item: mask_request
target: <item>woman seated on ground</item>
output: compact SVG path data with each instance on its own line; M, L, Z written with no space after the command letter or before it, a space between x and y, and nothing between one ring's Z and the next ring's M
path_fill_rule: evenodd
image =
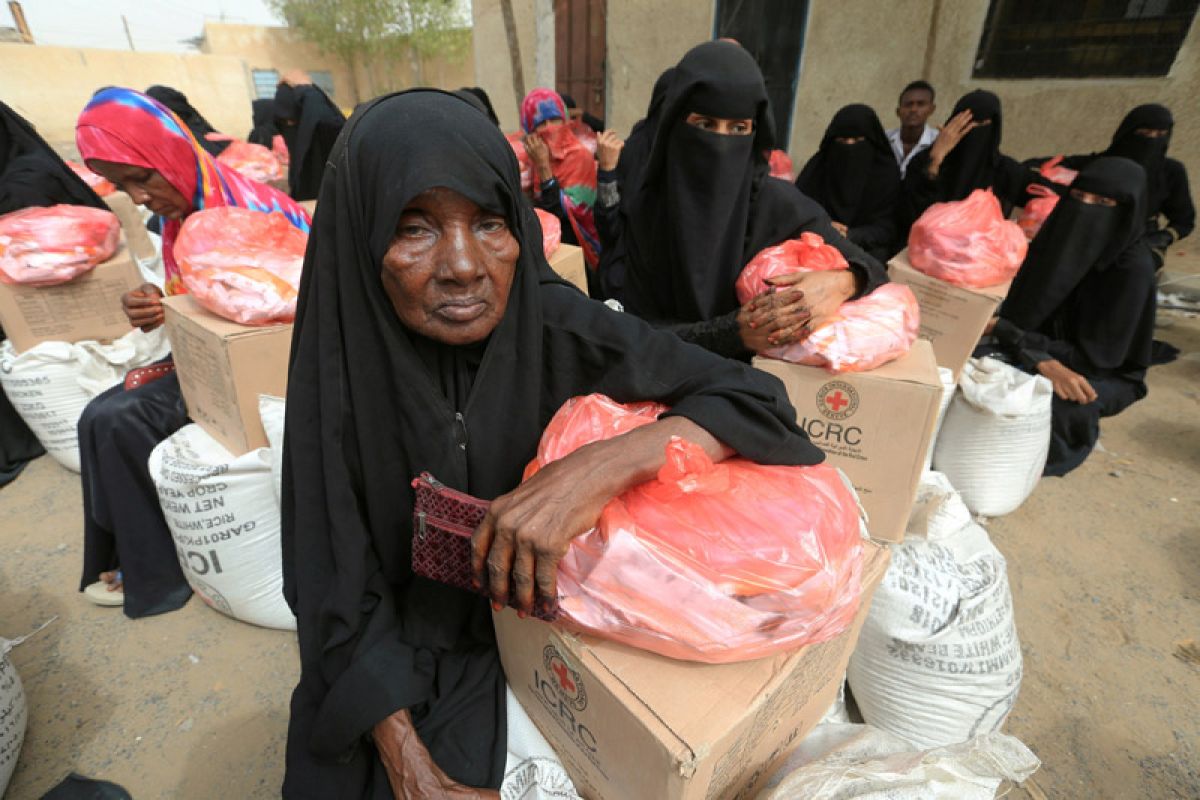
M93 399L84 410L78 426L84 506L84 565L81 586L91 600L110 605L124 604L125 615L133 618L170 611L182 606L190 595L146 465L152 448L188 422L177 378L172 374L128 391L120 384ZM193 212L213 207L232 206L284 214L292 224L306 231L310 223L306 212L283 194L221 165L203 148L178 117L148 96L129 89L109 88L97 93L81 113L76 128L76 142L85 164L129 194L133 201L165 219L162 229L166 295L186 292L172 250L184 219ZM131 325L148 332L163 324L162 289L147 283L121 299Z
M1063 476L1083 463L1099 438L1099 419L1117 414L1147 394L1144 378L1150 362L1156 308L1154 262L1143 236L1146 202L1146 178L1141 166L1125 158L1102 157L1084 167L1038 233L991 330L1007 355L1025 369L1045 376L1054 384L1053 416L1050 449L1044 475Z
M320 88L314 85L306 73L298 70L285 74L277 88L274 100L274 107L276 126L283 138L289 154L288 173L289 192L292 198L299 201L315 199L320 188L322 177L329 155L345 121L342 112Z
M536 206L555 215L561 222L562 242L582 246L588 267L589 287L594 280L600 257L600 245L593 212L596 199L597 161L565 123L568 118L564 103L556 92L545 88L532 90L525 98L521 110L521 123L525 136L524 143L535 170L535 183L538 189L535 199Z
M607 295L624 303L626 310L718 354L747 360L756 352L802 339L809 318L834 312L840 304L888 280L881 264L838 233L821 207L786 181L768 180L767 154L775 144L764 79L752 56L739 45L718 40L696 46L662 78L656 118L639 128L639 138L653 137L646 163L622 170L619 189L604 187L598 213L612 245L606 244L599 272ZM776 292L764 294L739 308L734 285L742 269L759 251L808 231L818 233L845 255L851 270L805 273L776 280Z
M736 453L769 464L810 464L824 457L798 429L780 383L737 362L722 359L587 298L549 271L534 212L521 192L517 160L501 132L466 102L440 91L415 90L373 101L356 112L332 157L310 242L297 314L288 395L283 497L283 554L286 597L297 615L302 672L291 705L284 797L494 797L506 767L505 688L487 598L414 576L409 560L413 501L408 482L422 471L494 504L473 540L476 579L497 607L512 602L525 613L556 605L556 566L573 537L590 528L613 495L656 474L669 436L686 436L719 460ZM522 469L534 457L543 427L564 401L592 391L623 401L657 400L673 407L659 422L613 439L584 447L521 484Z
M817 152L805 165L796 181L796 186L825 209L838 232L882 262L886 262L897 250L896 206L900 192L901 178L889 141L875 112L867 105L854 104L843 107L836 113L826 130Z
M101 198L70 169L29 123L4 103L0 102L0 216L26 208L65 204L107 209ZM13 407L4 393L0 391L0 488L14 480L31 460L43 454L44 449ZM5 337L0 328L0 340Z

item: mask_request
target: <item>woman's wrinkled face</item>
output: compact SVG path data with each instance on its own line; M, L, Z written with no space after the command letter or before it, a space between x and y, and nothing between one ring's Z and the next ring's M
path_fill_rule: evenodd
M192 209L191 203L156 170L150 168L96 159L88 159L86 163L89 168L107 179L129 195L135 204L147 207L152 213L173 220L182 220Z
M687 124L697 128L719 134L745 136L752 135L754 131L754 122L753 118L736 119L722 118L693 112L688 114L685 120Z
M521 247L504 216L484 209L453 190L438 187L422 192L405 207L382 262L381 281L402 324L421 335L449 345L465 345L484 340L497 326L504 315Z

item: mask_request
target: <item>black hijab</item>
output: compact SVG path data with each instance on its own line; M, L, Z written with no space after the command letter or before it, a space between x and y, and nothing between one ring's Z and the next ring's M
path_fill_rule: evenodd
M624 299L629 310L647 319L694 323L727 314L738 307L734 284L744 265L761 249L786 239L811 221L825 216L819 206L786 182L771 179L765 154L774 147L774 129L763 76L752 56L737 44L719 41L702 44L690 50L665 79L654 138L642 176L630 175L630 185L621 187L628 264ZM751 118L756 122L753 136L722 135L686 124L685 119L691 111L723 118Z
M634 124L622 149L616 169L618 184L621 188L636 185L648 160L661 117L661 111L674 71L673 67L664 71L655 82L645 117Z
M276 115L274 99L269 97L264 99L257 99L252 102L252 129L247 138L248 142L269 148L273 146L274 136L278 134L275 122Z
M900 177L895 158L878 117L870 107L862 104L852 104L844 107L836 113L826 130L817 152L805 165L796 181L796 186L805 194L820 203L834 220L851 227L871 221L882 211L889 211L893 208L900 185ZM837 143L839 137L865 137L863 141L852 144Z
M297 200L315 199L318 194L327 159L345 119L342 113L328 96L317 86L310 84L294 86L282 83L277 88L274 103L276 126L284 138L289 152L289 169L288 178L291 197Z
M5 104L0 101L0 215L28 207L67 204L107 209L103 201L79 176L74 173L26 120Z
M230 141L210 141L205 136L210 133L217 133L216 129L193 107L183 93L171 87L160 85L153 85L148 88L145 93L175 113L181 119L204 149L214 156L218 155L228 147Z
M471 93L481 102L485 109L485 113L492 122L499 127L500 123L497 115L486 91L480 87L464 87L459 91L465 91Z
M1154 266L1142 238L1147 199L1145 172L1139 165L1125 158L1100 157L1083 168L1070 187L1117 200L1115 207L1084 203L1067 193L1056 206L1036 236L1000 310L1000 316L1024 331L1041 331L1054 338L1067 340L1081 353L1082 361L1067 366L1093 375L1097 370L1111 370L1127 363L1147 367L1153 334Z
M961 97L950 114L951 118L966 110L970 110L974 121L990 120L991 124L977 127L965 135L945 158L940 168L938 178L940 202L964 200L974 189L993 187L997 179L997 172L1001 161L1000 146L1002 130L1001 100L993 93L985 90L975 90Z
M1141 165L1146 172L1148 196L1150 200L1150 208L1157 209L1161 202L1160 193L1164 191L1165 181L1164 170L1174 122L1171 110L1159 104L1145 104L1132 109L1121 122L1104 155L1127 158ZM1135 131L1142 128L1168 131L1167 135L1159 138L1151 138L1139 135Z

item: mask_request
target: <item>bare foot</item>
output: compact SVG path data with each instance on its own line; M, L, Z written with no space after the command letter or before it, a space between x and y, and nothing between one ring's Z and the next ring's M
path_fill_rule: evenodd
M123 580L120 570L101 572L100 577L101 581L107 585L107 591L112 592L123 591Z

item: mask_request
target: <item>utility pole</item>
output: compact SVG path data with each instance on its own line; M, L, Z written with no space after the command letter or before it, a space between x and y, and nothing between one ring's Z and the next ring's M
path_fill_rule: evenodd
M130 30L126 16L123 13L121 16L130 51L136 51L136 49L131 35Z
M31 32L23 12L23 8L18 0L9 0L8 6L14 22L23 42L29 44L35 43Z

